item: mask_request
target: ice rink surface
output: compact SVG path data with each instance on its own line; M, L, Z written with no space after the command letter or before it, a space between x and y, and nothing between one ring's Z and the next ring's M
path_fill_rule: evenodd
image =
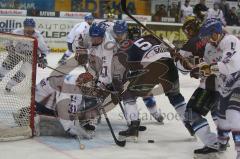
M124 148L116 146L113 140L104 118L102 118L101 124L97 126L95 137L91 140L82 140L82 142L87 147L83 150L79 150L79 142L75 139L52 137L33 137L35 138L20 141L8 142L0 142L0 159L193 159L193 150L203 146L200 141L194 141L192 137L190 136L178 117L175 117L176 113L164 95L160 96L156 96L157 101L157 105L162 111L165 117L164 125L159 125L155 120L151 118L141 99L138 99L138 103L140 112L140 116L142 120L142 125L147 125L147 130L143 132L140 132L138 143L132 143L128 142ZM107 113L111 121L116 135L121 130L126 129L126 122L122 118L122 114L118 106L111 111ZM180 75L181 91L187 102L195 89L198 85L198 81L191 79L187 76ZM234 159L235 157L234 145L231 138L230 148L224 153L218 154L217 159ZM62 54L50 54L48 57L49 66L55 67ZM37 82L41 79L48 76L53 71L47 67L46 69L38 69ZM214 131L215 128L212 120L209 120ZM147 143L149 139L154 140L156 143Z

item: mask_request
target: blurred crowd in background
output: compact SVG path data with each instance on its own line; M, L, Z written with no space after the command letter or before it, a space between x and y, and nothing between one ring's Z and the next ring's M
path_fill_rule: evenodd
M213 3L210 7L206 5L206 0L199 0L198 4L192 5L191 4L191 0L186 0L183 2L177 2L179 3L174 2L173 3L167 6L163 4L159 5L156 10L155 14L153 16L152 20L160 22L160 20L161 22L163 17L170 17L175 18L175 22L183 22L186 16L193 16L191 15L201 16L200 14L204 15L206 19L207 18L216 18L220 19L223 23L224 25L235 26L239 26L240 24L240 3L237 2L239 1L231 1L221 0L213 2ZM232 6L230 5L231 3L229 2L232 2Z
M240 3L236 0L127 0L127 7L131 14L146 15L152 16L152 21L159 22L167 22L182 23L185 17L190 15L205 16L205 18L209 17L213 17L218 18L226 25L233 26L240 26ZM104 15L111 12L121 18L121 11L120 0L0 0L0 9L20 9L31 10L33 15L37 11L51 11L55 12L57 11L80 12L92 12L98 18L104 18Z

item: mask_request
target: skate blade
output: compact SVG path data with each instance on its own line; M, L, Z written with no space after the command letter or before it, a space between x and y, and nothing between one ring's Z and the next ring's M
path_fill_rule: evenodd
M128 137L119 135L118 139L121 141L127 140L125 141L130 142L132 142L137 143L138 141L138 137L134 136L130 136Z
M192 159L220 159L220 155L217 153L210 153L208 154L194 154L194 158Z

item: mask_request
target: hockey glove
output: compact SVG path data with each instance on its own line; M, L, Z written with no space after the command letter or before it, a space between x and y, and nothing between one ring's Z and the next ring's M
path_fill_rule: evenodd
M46 68L46 67L48 64L46 57L47 56L43 54L42 53L40 57L38 57L38 67L43 68L43 69Z
M206 77L211 75L211 66L204 62L201 63L196 66L198 67L193 68L190 73L190 76L197 79L200 77Z

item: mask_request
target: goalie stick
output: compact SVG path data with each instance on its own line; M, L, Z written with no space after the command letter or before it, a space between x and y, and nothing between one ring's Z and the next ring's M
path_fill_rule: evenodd
M182 65L184 65L191 70L191 69L195 67L186 59L178 53L176 51L176 47L171 43L167 40L162 38L162 37L157 36L156 34L140 22L128 12L126 2L126 0L121 0L121 7L124 13L128 16L139 25L147 31L153 36L157 39L167 47L168 47L170 54L182 63Z

